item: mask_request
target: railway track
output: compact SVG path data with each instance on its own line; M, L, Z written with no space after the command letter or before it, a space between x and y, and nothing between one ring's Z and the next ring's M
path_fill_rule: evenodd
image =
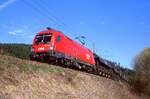
M102 69L99 68L99 70L97 69L93 69L91 65L91 69L90 67L82 66L73 66L75 65L61 63L61 62L57 60L57 61L50 62L48 61L39 61L41 62L53 65L58 66L65 68L67 68L79 71L84 72L95 75L110 79L118 81L118 80L122 80L120 76L116 74L115 75L113 71L110 72L108 71L104 68L103 69L101 68ZM94 66L97 67L102 67L103 66Z

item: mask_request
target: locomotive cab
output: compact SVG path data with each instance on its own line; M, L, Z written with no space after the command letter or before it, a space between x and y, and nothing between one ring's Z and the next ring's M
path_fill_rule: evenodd
M49 50L53 50L52 41L52 33L48 33L50 34L39 34L35 36L35 38L34 43L32 49L33 47L34 52L47 52Z
M55 42L53 35L54 37L55 32L52 30L45 30L47 31L43 31L38 33L37 34L34 38L33 43L31 48L30 59L33 60L37 60L35 59L42 60L44 59L42 58L47 58L48 56L48 55L52 54L52 53L54 49L54 40Z

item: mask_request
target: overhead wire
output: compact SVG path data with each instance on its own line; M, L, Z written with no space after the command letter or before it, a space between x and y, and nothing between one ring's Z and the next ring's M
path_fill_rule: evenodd
M50 19L52 20L50 22L53 22L53 19L50 18L52 17L49 17L46 13L42 12L44 11L42 10L37 6L33 3L32 4L30 0L30 2L27 0L23 0L21 1L25 3L23 4L25 4L34 10L40 15L49 20ZM61 26L59 25L57 24L57 26Z
M50 11L40 4L41 3L30 1L30 2L27 0L22 1L27 4L29 5L27 6L29 6L36 11L41 15L49 20L51 21L49 22L53 22L53 24L58 26L59 27L63 27L66 31L66 29L71 32L72 35L74 36L73 32L65 27L65 24L63 23L60 24L60 22L57 22L57 19L51 16L52 17L48 16L51 14L47 14L51 12Z
M26 0L23 0L23 2L21 2L23 5L21 5L22 7L26 7L26 8L29 7L29 8L32 8L32 10L30 10L32 13L35 13L35 14L32 15L36 16L36 17L34 17L34 19L32 20L32 24L36 24L36 27L38 27L38 28L42 26L42 24L39 24L40 16L38 15L37 17L35 12L37 12L37 11L35 11L35 8L33 8L30 4L28 4L28 2L26 2ZM33 32L35 34L34 31L32 29L28 29L29 32L31 32L31 35L33 35ZM43 17L42 14L41 17ZM30 5L30 6L29 5ZM33 21L34 20L34 21ZM32 27L33 28L33 27Z
M51 15L51 17L53 17L55 20L58 20L60 24L62 24L65 27L70 30L69 30L74 35L77 35L73 33L78 33L72 29L72 27L70 24L69 25L62 21L64 21L59 18L58 16L56 17L55 14L53 14L54 11L53 11L53 9L51 8L50 9L47 6L49 6L49 5L47 5L47 3L44 0L40 0L39 2L37 2L38 3L38 5L41 5L42 8L45 8L45 10ZM40 1L42 1L41 3ZM44 4L44 5L41 4ZM45 6L44 5L45 5Z
M29 0L31 1L26 0L22 0L22 2L23 2L38 13L45 18L49 20L50 20L51 24L52 22L53 24L59 26L57 27L62 27L65 31L69 31L69 33L73 36L75 37L73 38L77 37L76 34L73 34L78 32L73 31L73 30L70 25L65 24L64 22L57 17L52 13L52 9L50 9L46 6L42 5L45 4L46 5L48 4L44 2L46 1L42 2L44 1L40 2L35 1Z
M60 24L61 23L65 28L66 26L68 30L69 28L69 32L73 34L72 35L76 38L79 37L83 37L82 36L78 36L74 33L79 33L75 31L74 31L72 27L74 26L71 26L69 23L69 25L63 22L63 20L59 20L61 19L57 16L56 18L55 14L52 13L54 12L52 8L49 9L47 6L49 6L48 3L47 3L43 0L41 0L38 2L35 3L38 3L39 7L40 6L48 12L51 16L52 17L56 20L58 20ZM79 39L75 39L78 40L82 45L82 43ZM41 3L40 1L42 1ZM91 39L90 41L92 41ZM42 4L43 4L43 5L42 6ZM81 39L82 38L80 38L80 39ZM86 39L86 38L85 37L85 39ZM84 41L85 41L85 40L84 39Z

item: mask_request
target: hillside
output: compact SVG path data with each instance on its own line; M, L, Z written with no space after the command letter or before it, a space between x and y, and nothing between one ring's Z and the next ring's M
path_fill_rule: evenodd
M93 75L60 67L41 63L24 60L4 55L0 55L0 99L147 99L138 96L130 92L126 84L119 82L113 81L108 79Z

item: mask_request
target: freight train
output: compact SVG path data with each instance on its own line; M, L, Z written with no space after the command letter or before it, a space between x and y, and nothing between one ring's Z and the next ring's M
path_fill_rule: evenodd
M111 62L108 61L102 58L95 53L94 53L83 45L71 39L61 32L50 28L46 28L48 29L37 33L35 37L34 38L31 50L30 59L32 60L43 61L51 64L55 64L71 68L76 69L90 73L113 79L119 79L120 77L120 73L115 66L112 65Z

